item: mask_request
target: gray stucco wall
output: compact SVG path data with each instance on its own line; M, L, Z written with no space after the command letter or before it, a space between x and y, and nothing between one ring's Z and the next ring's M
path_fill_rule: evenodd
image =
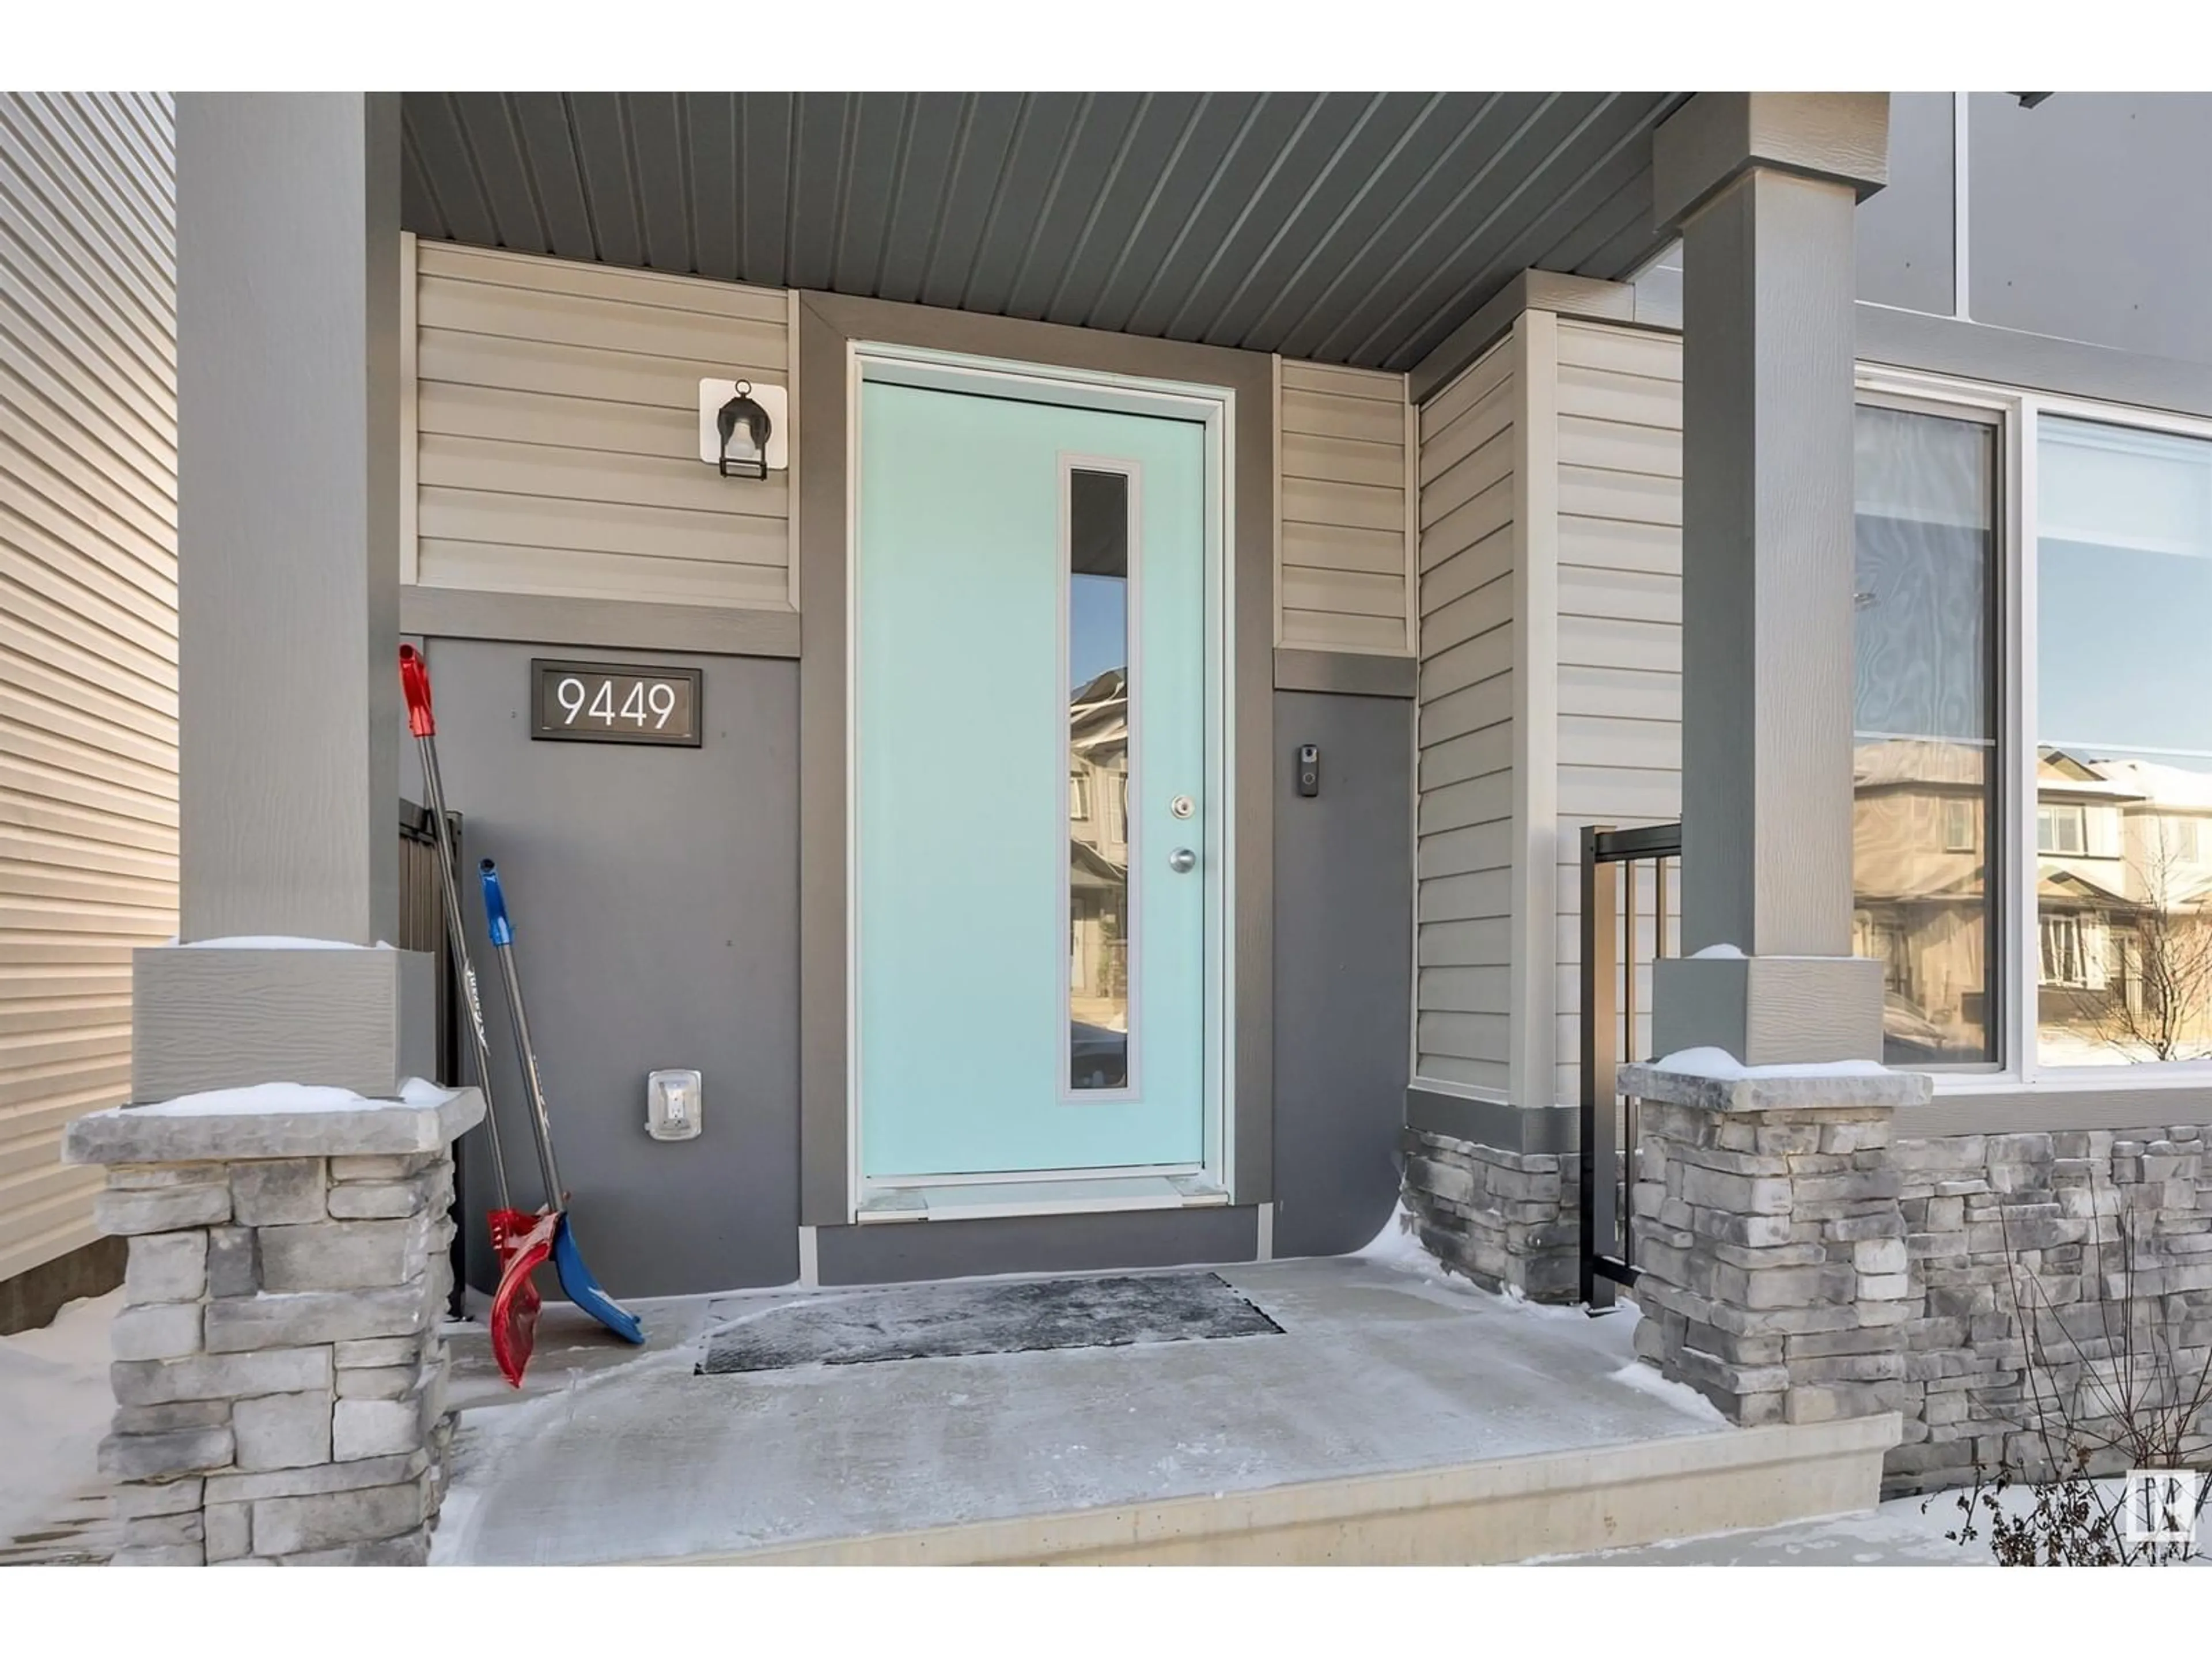
M530 740L527 665L553 649L467 641L428 643L447 803L465 818L465 865L497 859L514 916L518 957L580 1242L600 1279L617 1296L644 1297L787 1283L797 1277L797 668L791 661L623 652L569 654L702 669L704 744L695 750ZM532 1206L540 1195L501 996L473 880L465 884L472 957L486 991L507 1152L518 1200ZM704 1073L704 1133L690 1142L656 1143L643 1132L645 1073L655 1067L695 1067ZM494 1199L488 1156L480 1130L465 1146L468 1210L473 1218ZM467 1230L471 1281L486 1285L489 1253L473 1219ZM419 799L410 750L402 789Z
M1279 1255L1340 1254L1371 1239L1390 1212L1398 1188L1397 1152L1409 1066L1408 1038L1413 942L1412 785L1413 703L1408 699L1280 693L1276 696L1275 867L1275 1252ZM1313 799L1296 795L1293 773L1296 747L1310 741L1322 747L1322 793Z
M1978 327L2051 337L2181 364L2212 364L2212 312L2201 302L2202 276L2212 256L2212 99L2201 94L2058 93L2030 110L2008 94L1976 94L1969 99L1966 208L1969 223L1967 317ZM1889 185L1863 204L1856 216L1860 300L1945 318L1954 316L1954 111L1952 94L1893 94ZM2010 373L2002 359L1984 368L1994 377L2106 396L2113 389L2085 382L2071 386L2063 368L2021 355L2033 348L2019 342ZM1964 366L1928 355L1926 367L1966 372ZM1914 362L1911 348L1884 360Z
M1861 204L1855 216L1858 298L1875 303L1948 315L1954 303L1954 135L1956 101L1950 93L1893 93L1890 106L1888 185Z
M1971 106L1971 312L1976 322L2079 340L2159 357L2212 363L2212 309L2203 303L2204 276L2212 258L2212 97L2193 94L2060 93L2031 111L2004 94L1978 94Z
M514 911L518 954L579 1235L594 1269L617 1297L680 1294L792 1282L798 1274L797 665L792 661L434 639L428 644L448 803L465 818L465 861L498 860ZM1401 699L1285 692L1275 696L1276 1254L1332 1254L1372 1237L1394 1203L1410 975L1410 703ZM1258 1247L1254 1210L1218 1211L822 1229L818 1265L825 1283L1250 1259ZM695 750L533 741L528 736L528 664L534 654L699 667L704 672L705 744ZM511 1176L526 1206L539 1197L502 999L471 882L471 951L486 991ZM692 1142L656 1144L642 1132L644 1074L656 1066L696 1066L706 1077L705 1132ZM472 1218L495 1200L481 1131L465 1146L467 1204ZM1323 794L1299 799L1291 778L1294 744L1322 745ZM489 1286L489 1254L474 1219L465 1233L471 1282ZM402 789L420 799L410 746Z

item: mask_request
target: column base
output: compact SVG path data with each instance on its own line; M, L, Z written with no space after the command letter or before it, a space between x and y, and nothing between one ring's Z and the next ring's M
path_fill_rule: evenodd
M1904 1325L1910 1308L1900 1181L1888 1154L1894 1110L1929 1097L1929 1079L1871 1067L1863 1072L1705 1074L1640 1065L1620 1068L1620 1090L1639 1101L1632 1227L1640 1276L1633 1292L1646 1317L1636 1334L1638 1355L1670 1379L1691 1385L1738 1425L1816 1422L1895 1411L1905 1401Z
M443 1487L446 1353L438 1323L450 1285L452 1141L483 1115L477 1091L434 1091L331 1108L279 1088L240 1097L232 1110L135 1106L92 1114L70 1125L64 1158L108 1168L94 1213L105 1232L129 1239L124 1307L113 1323L115 1425L100 1449L101 1471L118 1480L118 1565L422 1563Z
M1653 966L1653 1042L1659 1055L1707 1048L1719 1048L1748 1066L1880 1060L1882 1053L1882 964L1861 957L1696 956L1658 960Z
M372 1098L390 1097L405 1077L433 1072L435 1019L433 960L428 953L345 945L274 946L248 943L155 946L133 951L132 1101L146 1103L255 1085L271 1079L343 1088Z

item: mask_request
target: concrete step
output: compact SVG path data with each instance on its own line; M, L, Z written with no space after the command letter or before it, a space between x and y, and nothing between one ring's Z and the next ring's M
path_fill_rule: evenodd
M1878 1500L1883 1455L1899 1437L1894 1413L1834 1423L1774 1426L1593 1447L1388 1474L1369 1474L1243 1491L980 1522L685 1558L682 1565L921 1565L1054 1564L1447 1565L1502 1563L1633 1546L1872 1510Z

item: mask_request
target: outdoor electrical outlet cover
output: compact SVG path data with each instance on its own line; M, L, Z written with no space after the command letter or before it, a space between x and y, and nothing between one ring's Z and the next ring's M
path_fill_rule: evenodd
M666 1141L694 1139L702 1132L702 1074L696 1070L657 1070L648 1074L647 1131L654 1139Z

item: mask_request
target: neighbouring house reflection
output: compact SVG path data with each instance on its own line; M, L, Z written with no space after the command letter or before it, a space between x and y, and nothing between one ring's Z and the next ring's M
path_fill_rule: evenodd
M1071 705L1069 981L1071 1085L1077 1089L1120 1088L1127 1083L1129 990L1128 702L1126 671L1116 668L1103 673L1077 693Z
M2212 1057L2212 772L2141 759L2083 757L2046 746L2037 752L2036 935L2029 953L2036 979L2037 1046L2045 1065L2103 1065ZM1988 1059L1986 884L1990 794L1984 776L1985 750L1968 744L1895 741L1859 744L1856 753L1855 952L1884 963L1887 1047L1891 1059L1954 1063Z
M2212 772L2136 758L2093 758L2048 747L2038 751L2036 972L2039 1053L2047 1065L2108 1064L2212 1057Z
M1885 1057L1893 1063L1957 1064L1990 1060L1988 858L1988 750L1980 745L1924 738L1861 740L1856 750L1854 953L1884 963Z
M1073 468L1069 474L1068 666L1072 680L1068 715L1068 1084L1073 1091L1113 1090L1128 1086L1131 1036L1131 850L1129 662L1131 659L1129 481L1124 474Z

